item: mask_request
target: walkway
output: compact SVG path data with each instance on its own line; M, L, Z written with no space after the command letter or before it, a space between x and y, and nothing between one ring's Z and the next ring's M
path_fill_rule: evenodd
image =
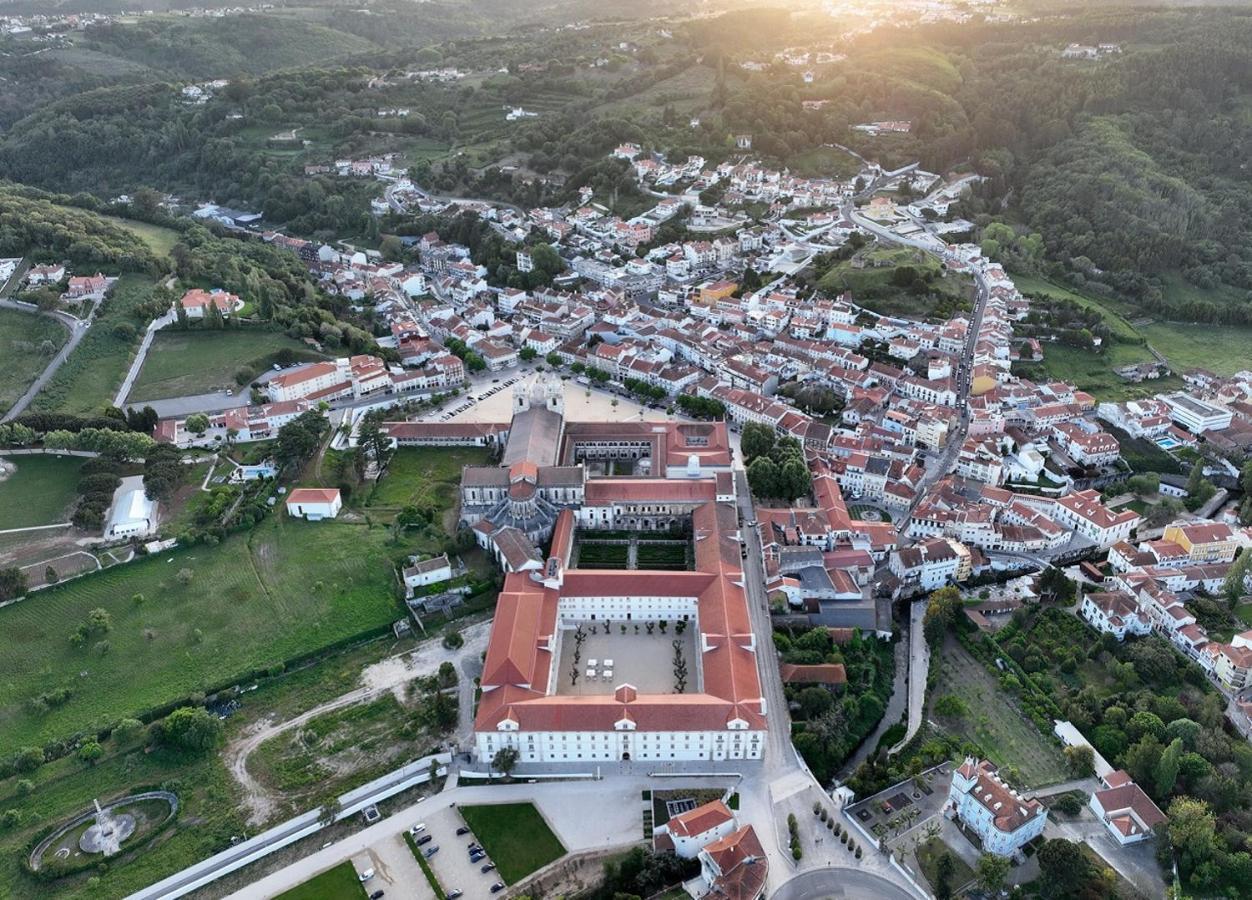
M176 322L176 314L171 311L149 323L145 331L143 339L124 380L113 399L113 406L123 408L145 361L156 332Z
M920 598L912 603L910 611L908 702L908 719L906 732L902 740L889 750L889 754L896 754L915 736L921 725L923 717L931 651L924 634L924 620L928 601Z

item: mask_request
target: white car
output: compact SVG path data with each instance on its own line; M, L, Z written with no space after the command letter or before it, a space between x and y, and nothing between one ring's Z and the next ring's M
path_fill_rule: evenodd
M418 823L410 827L409 834L416 835L426 830L426 823Z
M368 868L359 874L359 879L361 882L365 882L373 878L375 874L374 868Z

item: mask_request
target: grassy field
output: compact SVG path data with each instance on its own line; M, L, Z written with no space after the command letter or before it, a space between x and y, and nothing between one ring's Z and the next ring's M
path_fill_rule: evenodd
M850 259L840 262L821 275L818 285L828 293L835 294L850 290L859 304L880 314L924 318L947 318L958 311L970 309L970 281L958 275L946 274L937 260L927 254L906 248L872 247L857 255L868 263L862 268L855 267ZM910 267L929 280L926 292L918 293L892 283L896 269Z
M278 896L275 900L357 900L368 896L365 888L359 879L351 862L345 862Z
M357 787L431 751L435 740L422 725L414 711L401 705L392 694L388 693L376 700L347 707L313 718L299 728L280 735L262 744L249 760L249 769L256 778L286 801L285 813L293 815L313 806L330 790L341 793Z
M1151 345L1166 357L1175 371L1182 372L1192 368L1203 368L1221 375L1231 375L1242 370L1252 369L1252 328L1227 325L1164 323L1158 322L1140 329Z
M807 178L849 178L856 175L860 170L861 164L856 158L841 150L829 147L816 147L787 158L786 164L793 174Z
M487 465L488 453L485 448L458 447L454 448L398 448L384 477L376 483L366 502L369 507L385 510L397 510L408 505L442 512L455 506L462 468L467 465Z
M1129 362L1141 362L1151 358L1145 349L1140 355L1131 345L1115 344L1102 354L1093 353L1087 350L1056 344L1044 344L1043 348L1044 358L1042 367L1048 378L1066 381L1091 394L1098 400L1119 401L1154 395L1160 392L1184 388L1183 380L1175 375L1137 384L1127 381L1116 374L1114 369Z
M234 375L245 366L258 374L274 364L279 350L290 350L301 360L322 359L302 343L280 332L247 328L217 331L161 331L156 336L128 400L139 402L204 393L214 390L240 389Z
M18 400L69 337L66 328L51 318L12 309L0 309L0 358L5 362L0 369L0 411L6 411Z
M508 804L479 806L461 806L459 810L472 831L497 867L501 877L507 884L512 884L564 855L566 850L531 803Z
M85 337L47 385L39 393L32 404L32 411L54 411L76 414L99 413L112 402L129 366L146 323L137 321L132 314L135 308L150 298L154 285L151 279L137 275L123 275ZM114 328L123 322L134 326L135 334L130 337L118 336Z
M1027 786L1036 787L1062 781L1068 776L1065 760L1058 746L1045 736L1009 701L993 676L954 639L949 638L943 647L939 677L929 696L928 716L942 723L949 732L961 735L979 745L983 753L999 767L1011 766L1017 769ZM956 719L937 716L933 708L935 699L949 693L964 700L967 711L964 716Z
M15 466L18 470L0 483L0 530L52 524L67 521L69 512L77 496L76 487L79 472L85 460L75 457L58 457L43 455L5 457L6 466Z
M393 595L392 559L408 551L408 546L390 547L385 529L337 523L306 523L275 517L247 535L114 568L39 593L36 598L0 610L0 758L24 746L81 731L100 729L123 717L166 704L356 635L384 628L401 614ZM69 636L94 608L106 609L113 623L108 635L96 633L82 650L72 647ZM61 686L72 690L68 702L42 712L27 706L31 699Z
M172 229L140 221L105 215L100 217L131 232L143 240L156 255L163 258L168 257L173 246L180 238L179 233Z

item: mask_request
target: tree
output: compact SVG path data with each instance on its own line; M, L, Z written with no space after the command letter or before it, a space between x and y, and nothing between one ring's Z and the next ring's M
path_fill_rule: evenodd
M203 436L208 429L209 425L209 421L208 416L202 413L195 413L185 420L184 427L190 432L198 436Z
M758 457L768 455L775 445L776 441L776 434L773 428L760 423L751 422L744 425L741 436L741 449L744 457L749 463Z
M673 663L673 673L675 681L675 691L680 694L685 692L685 688L687 683L688 671L687 663L683 652L681 640L675 639L672 643L674 652Z
M1094 753L1092 747L1085 745L1072 745L1065 748L1064 754L1071 773L1076 777L1087 777L1094 773Z
M779 475L778 468L768 456L758 456L748 466L747 476L752 493L758 497L775 497L779 495Z
M1076 584L1071 580L1056 566L1049 566L1041 573L1039 582L1041 595L1061 604L1069 604L1073 602L1076 596Z
M375 463L377 475L381 478L395 453L393 439L382 430L378 416L372 413L366 416L358 429L357 454L359 459L372 459Z
M500 772L507 777L511 775L515 768L519 760L519 754L517 749L512 747L503 747L495 753L492 759L492 768Z
M521 360L529 362L535 359L539 353L532 347L526 346L519 351L519 356Z
M952 896L952 886L951 881L954 873L955 865L950 852L944 851L936 861L936 874L934 887L936 900L949 900Z
M184 706L174 710L160 722L157 732L159 742L166 746L186 752L203 753L215 748L222 738L223 728L221 721L201 707Z
M1218 846L1215 819L1207 803L1188 797L1177 797L1170 803L1167 813L1169 838L1174 849L1183 855L1184 871L1190 871L1213 856Z
M1039 849L1038 856L1043 883L1048 884L1055 895L1068 896L1076 892L1089 878L1089 865L1079 845L1064 839L1048 839Z
M80 761L90 766L94 765L103 755L103 750L100 744L94 740L90 740L80 745L77 752L77 756Z
M977 869L977 877L980 887L989 894L996 895L1003 889L1009 872L1009 861L1007 857L991 853L983 853L978 860Z
M929 598L923 622L924 635L927 641L932 647L937 646L955 620L961 605L960 593L954 586L948 586L933 592Z
M1181 738L1176 738L1164 750L1155 768L1155 779L1156 795L1160 797L1168 796L1173 790L1179 774L1183 752L1183 742Z
M28 586L27 576L19 567L11 566L0 569L0 601L12 599L22 596L26 593Z

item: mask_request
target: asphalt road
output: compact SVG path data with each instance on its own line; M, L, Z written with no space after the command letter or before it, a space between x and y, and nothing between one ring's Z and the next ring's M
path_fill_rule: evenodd
M842 900L915 900L914 895L905 888L874 874L856 869L840 868L824 868L806 871L787 882L772 894L771 900L825 900L830 897Z

